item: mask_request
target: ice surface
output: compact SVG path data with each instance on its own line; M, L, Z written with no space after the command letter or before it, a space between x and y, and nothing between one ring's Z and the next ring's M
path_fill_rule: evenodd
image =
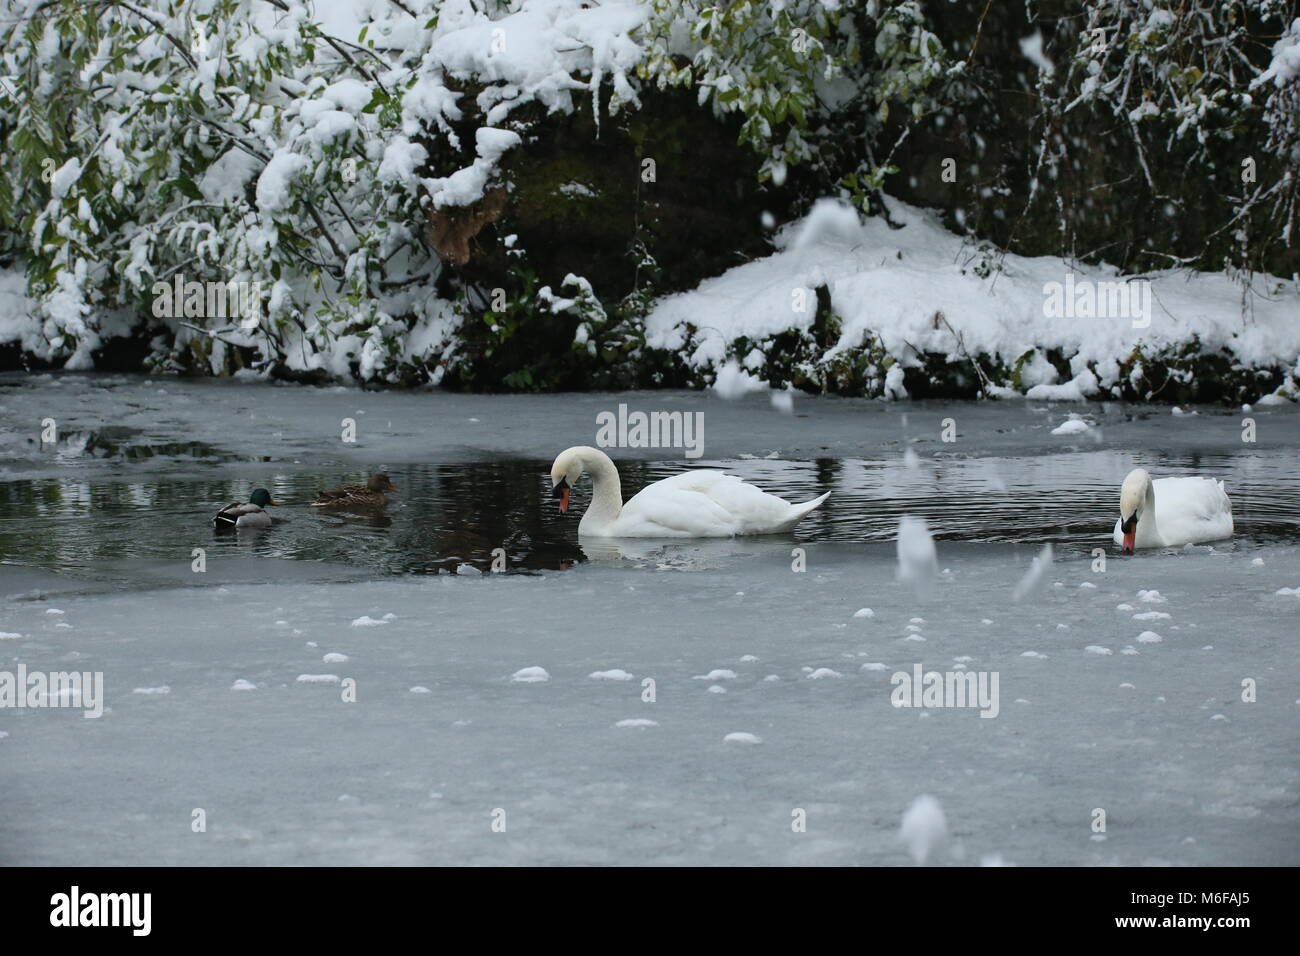
M6 863L616 863L904 863L896 821L918 792L929 792L962 821L961 839L973 855L999 854L1015 864L1296 864L1297 844L1295 598L1275 595L1277 581L1233 579L1232 596L1206 584L1229 576L1233 558L1206 550L1137 562L1100 576L1098 590L1056 589L997 628L971 628L1008 594L1027 558L1024 547L949 545L952 574L924 607L929 643L910 646L897 636L922 604L893 579L889 544L820 546L813 574L792 574L778 549L765 560L742 552L707 572L642 572L596 563L537 576L430 577L336 584L254 584L60 597L77 630L56 630L42 600L10 597L0 607L6 628L25 637L5 644L4 660L50 671L75 650L79 669L103 670L109 714L92 721L66 709L2 711L4 813L0 833ZM889 705L889 673L917 663L942 668L956 655L1001 674L1003 709L996 721L958 710L935 710L928 721ZM1216 643L1169 636L1135 656L1089 654L1087 645L1117 647L1140 640L1111 610L1138 574ZM347 651L357 702L343 702L339 684L297 683L321 657L273 626L281 607L293 627ZM658 684L655 703L642 703L640 683L590 679L611 657ZM1087 811L1098 805L1123 822L1104 845L1091 844ZM831 630L871 591L878 629ZM399 620L356 637L358 607L392 607ZM756 733L764 741L738 764L723 746L729 733ZM790 839L789 809L811 804L810 840ZM696 675L733 670L726 695L702 694ZM1272 685L1256 704L1240 702L1240 679L1253 674ZM842 653L873 653L888 666L844 672ZM1294 580L1295 550L1273 546L1269 564ZM498 805L510 810L509 835L491 833L488 813ZM520 668L550 672L545 684L512 683ZM839 680L799 680L808 665L841 672ZM209 812L206 835L187 828L194 806ZM654 719L653 733L629 735L617 723ZM259 684L256 692L229 693L235 680ZM169 695L133 695L133 688L165 686ZM751 650L763 663L733 664ZM1039 624L1071 622L1068 633Z
M910 864L928 826L899 824L920 793L942 805L948 839L926 838L928 864L984 860L1017 865L1300 865L1297 633L1297 412L1284 406L1258 410L1260 444L1242 446L1236 410L1175 418L1163 410L1095 406L1103 444L1072 452L1050 433L1061 413L1038 405L909 405L907 423L882 404L801 397L795 417L775 413L761 394L734 401L681 393L529 397L408 394L51 375L0 389L0 670L102 671L106 708L97 720L67 708L0 708L0 864ZM510 494L542 486L555 449L594 439L595 413L618 405L706 410L709 459L785 495L836 491L795 538L578 547L574 526L550 514L541 525L580 558L509 574L398 573L373 558L385 551L469 550L493 511L464 488L522 457L530 470ZM281 509L281 543L213 543L205 497L266 476L307 494L317 481L382 461L417 479L426 461L451 470L420 511L404 483L386 526L344 524L291 504ZM1122 558L1108 542L1123 474L1158 454L1164 468L1225 475L1239 511L1236 540ZM993 720L967 708L895 709L890 676L918 664L933 670L1000 674L1001 711ZM901 515L925 516L944 563L927 597L895 578ZM1052 586L1013 606L1011 592L1048 539L1053 543ZM662 449L618 453L632 483L685 467ZM915 470L903 465L899 439L928 435L932 442ZM191 572L191 524L209 549L207 578ZM59 419L61 442L43 450L36 438L43 417ZM951 414L962 424L957 446L940 444L938 422ZM1108 810L1108 840L1092 841L1091 808ZM342 416L361 423L356 446L337 440ZM790 833L794 807L808 809L808 833ZM491 832L494 807L508 810L508 832ZM1171 616L1157 625L1131 619L1154 608ZM794 543L807 550L805 572L791 570ZM206 810L207 833L190 831L193 809ZM524 527L519 505L504 501L511 528ZM1258 681L1258 700L1241 699L1245 677Z
M383 462L463 462L508 457L553 460L557 452L578 442L595 443L598 415L626 403L630 410L698 410L705 415L704 452L707 460L772 455L788 460L875 458L899 449L899 407L875 401L803 396L793 417L778 412L758 393L729 401L708 392L679 391L571 394L540 402L535 396L363 391L351 388L286 386L228 380L149 381L138 376L73 374L26 376L0 374L0 478L74 474L113 464L93 439L108 424L126 431L130 443L158 450L131 458L133 476L174 467L162 447L198 443L213 446L208 464L220 472L247 472L247 463L271 454L278 473ZM1113 482L1105 488L1108 509L1117 512L1119 483L1135 465L1134 452L1157 446L1167 455L1293 452L1300 443L1300 409L1291 404L1255 410L1258 442L1243 448L1240 413L1206 408L1198 421L1171 423L1159 408L1095 402L1088 414L1103 431ZM1036 464L1034 456L1062 452L1063 443L1049 434L1062 418L1058 405L1031 402L973 403L916 402L909 406L907 430L919 447L941 451L947 458L977 455L981 483L990 486ZM675 454L656 448L619 448L616 459L662 460ZM38 443L41 421L49 416L58 422L59 443L51 449ZM915 485L915 473L900 466L879 475L892 495L902 478ZM939 441L943 419L955 415L962 437L954 446ZM339 442L339 423L345 416L357 421L357 441ZM934 472L934 463L918 469L924 477Z

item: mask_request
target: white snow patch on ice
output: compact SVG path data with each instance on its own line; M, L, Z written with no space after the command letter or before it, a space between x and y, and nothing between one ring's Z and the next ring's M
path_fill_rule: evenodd
M738 363L733 360L725 364L719 369L712 388L720 397L730 400L738 399L748 393L767 390L768 386L760 379L742 369Z
M807 674L807 678L815 680L827 678L839 678L844 675L830 668L821 667Z
M1051 434L1056 435L1072 435L1085 433L1089 431L1090 427L1088 423L1080 418L1076 417L1072 417L1051 430Z
M514 682L531 683L548 681L550 677L549 673L543 668L539 666L529 666L516 671L512 676L511 680Z
M924 864L947 837L947 822L939 801L928 794L923 794L915 799L903 815L898 836L916 863Z

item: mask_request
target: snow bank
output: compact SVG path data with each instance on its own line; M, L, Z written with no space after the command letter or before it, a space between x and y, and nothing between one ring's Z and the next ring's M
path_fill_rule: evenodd
M840 326L839 336L814 363L821 366L864 350L879 359L875 394L903 398L899 368L918 368L932 355L952 363L974 358L993 381L986 394L1026 394L1037 399L1072 400L1121 394L1121 387L1152 356L1175 356L1195 340L1201 353L1217 352L1248 368L1288 369L1294 378L1300 353L1300 291L1295 282L1257 275L1244 317L1242 286L1224 274L1169 272L1126 278L1110 267L1072 264L1055 257L1027 257L983 252L944 228L935 214L892 200L889 215L904 228L892 229L882 218L862 219L845 206L824 199L802 220L780 233L775 254L734 268L687 291L659 301L646 320L647 346L680 354L694 370L718 375L730 359L770 349L774 338L792 331L811 337L816 310L815 288L826 285ZM1095 290L1096 311L1104 311L1105 283L1127 283L1135 277L1150 282L1150 314L1088 318L1076 298L1055 309L1052 290ZM1070 375L1064 377L1044 355L1054 351L1068 363Z
M0 346L18 342L25 352L33 350L38 346L40 326L33 316L35 303L26 295L26 277L18 270L0 270Z

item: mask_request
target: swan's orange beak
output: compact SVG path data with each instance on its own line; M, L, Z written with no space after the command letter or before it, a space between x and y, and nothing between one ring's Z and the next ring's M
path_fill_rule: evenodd
M562 478L552 489L552 497L559 499L558 509L562 514L568 512L570 489L566 478Z
M1123 534L1122 541L1122 553L1127 554L1133 554L1135 549L1135 542L1137 518L1135 513L1122 523L1121 530Z

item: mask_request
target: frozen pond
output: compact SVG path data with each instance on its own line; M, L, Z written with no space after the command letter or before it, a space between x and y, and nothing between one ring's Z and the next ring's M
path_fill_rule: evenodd
M917 795L932 794L946 813L947 837L929 859L942 864L1300 864L1300 693L1295 644L1300 583L1300 417L1291 406L1236 410L1033 403L886 403L800 398L786 415L757 395L733 402L691 392L477 397L72 374L0 379L0 670L103 672L105 715L94 720L71 708L0 708L0 863L470 863L911 864L899 820ZM723 467L791 500L833 495L790 536L732 541L579 543L576 519L555 513L546 473L559 449L596 440L596 415L619 408L704 413L703 457L671 449L608 449L622 470L624 494L687 467ZM1234 541L1122 558L1110 542L1122 476L1138 463L1156 474L1222 477L1235 504ZM924 670L997 673L1001 700L994 720L973 709L891 707L891 674ZM329 517L306 507L315 490L383 468L401 490L382 517ZM937 542L940 575L926 594L896 580L895 538L901 515L925 516ZM282 502L267 533L215 536L210 513L264 485ZM1046 542L1056 558L1020 602L1012 595ZM1053 434L1074 412L1089 420L1088 430ZM549 680L512 680L528 667L544 668ZM508 574L491 574L494 552L504 555Z

